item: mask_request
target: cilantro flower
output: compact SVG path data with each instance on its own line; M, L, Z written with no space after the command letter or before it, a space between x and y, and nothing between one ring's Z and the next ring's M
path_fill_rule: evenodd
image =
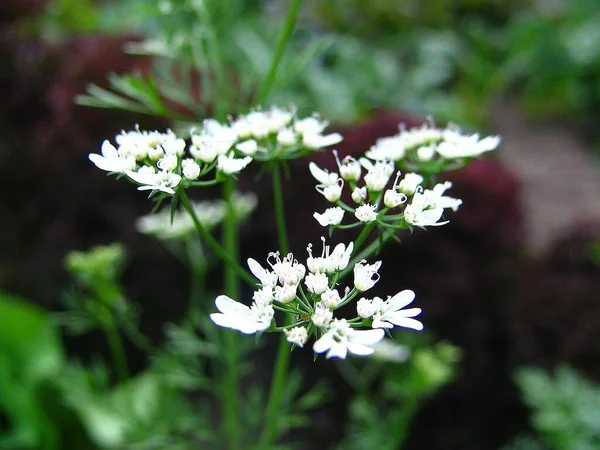
M322 353L327 352L326 357L327 359L335 357L342 359L346 358L348 352L360 356L367 356L373 354L374 350L372 346L381 341L384 336L384 331L380 329L364 330L358 330L351 328L350 324L344 319L334 319L329 326L329 330L314 343L313 350L317 353Z

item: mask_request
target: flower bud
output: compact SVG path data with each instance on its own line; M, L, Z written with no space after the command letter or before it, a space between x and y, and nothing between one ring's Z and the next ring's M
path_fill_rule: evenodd
M352 200L356 203L359 204L363 204L364 202L367 198L367 191L366 187L362 187L362 188L355 187L351 195Z
M198 178L200 174L200 167L192 158L188 158L182 161L182 172L185 177L190 180L194 180Z

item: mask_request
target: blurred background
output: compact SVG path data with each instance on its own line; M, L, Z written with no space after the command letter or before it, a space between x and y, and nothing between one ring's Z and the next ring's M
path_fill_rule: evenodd
M440 125L452 120L467 130L502 135L503 143L495 154L447 177L455 183L451 193L465 202L447 226L403 237L403 245L385 248L382 279L390 293L398 283L415 291L433 340L449 342L461 350L453 380L422 402L406 435L405 449L600 449L600 285L600 2L596 0L306 0L302 5L297 26L269 102L273 104L295 104L303 115L317 110L346 138L339 148L341 154L360 154L380 137L395 134L399 123L418 125L431 115ZM120 241L128 252L121 279L128 298L139 307L139 327L156 346L162 342L164 325L183 320L190 287L184 267L162 244L137 232L134 220L151 211L152 204L129 184L108 179L86 159L122 129L182 127L211 115L211 99L198 79L174 76L174 61L187 61L197 70L210 63L197 58L195 43L204 37L192 0L3 0L0 5L0 249L0 289L39 305L44 311L64 311L63 297L72 279L63 265L68 252ZM266 74L288 4L283 0L204 1L212 16L212 31L219 39L230 85L225 86L233 114L251 105L257 84ZM305 162L291 166L294 182L286 186L286 197L296 205L288 220L293 252L303 253L307 242L317 242L321 232L312 218L316 200ZM99 448L18 439L40 432L27 415L15 406L35 401L26 396L10 398L4 393L16 391L0 373L0 448ZM309 431L312 448L332 448L344 435L351 382L339 382L318 414L323 425ZM258 191L258 208L243 227L242 255L256 257L277 246L267 191ZM89 365L108 351L102 335L94 332L79 336L61 335L65 355ZM297 363L312 379L337 377L330 367L303 354ZM129 339L124 340L132 372L144 371L148 360ZM164 104L141 100L149 75ZM3 342L5 352L27 338L14 335ZM240 179L244 189L256 190L251 176ZM321 166L333 166L327 154L315 158ZM0 365L7 374L8 356L0 354ZM52 350L35 350L38 359ZM270 343L263 358L270 362Z

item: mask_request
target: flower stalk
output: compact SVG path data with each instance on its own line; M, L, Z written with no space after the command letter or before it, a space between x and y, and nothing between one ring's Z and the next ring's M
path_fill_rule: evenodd
M270 449L276 432L277 413L283 392L284 384L287 375L291 353L289 347L286 337L283 333L280 339L277 353L267 405L266 415L260 439L260 447L266 450ZM281 179L281 168L279 164L275 164L272 171L273 184L272 185L274 202L274 206L276 217L279 246L284 255L288 254L289 248L285 218L285 211L283 199L283 191ZM293 319L289 313L285 314L284 326L292 325Z
M278 68L292 33L295 27L299 9L303 0L292 0L292 3L289 8L282 33L279 40L277 48L268 73L261 86L257 99L257 104L262 104L266 99L274 83Z

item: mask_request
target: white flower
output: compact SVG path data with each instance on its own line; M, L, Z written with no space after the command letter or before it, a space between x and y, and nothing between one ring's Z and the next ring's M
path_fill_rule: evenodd
M328 122L321 122L314 116L299 120L296 120L293 126L295 131L300 135L310 134L315 135L321 134L323 130L328 126Z
M368 191L379 192L383 190L394 170L394 166L393 162L378 161L375 165L365 158L361 158L361 163L369 172L363 177Z
M404 193L407 195L413 195L419 185L423 182L424 178L420 175L416 173L406 173L403 178L400 182L398 186L399 191Z
M231 127L224 125L213 119L208 119L203 122L203 127L201 131L200 136L204 138L210 146L215 148L217 155L224 155L233 145L238 139L238 135ZM192 138L192 142L194 142L193 137Z
M424 197L422 193L417 192L414 196L411 204L407 205L404 211L404 218L407 223L411 225L420 227L433 226L440 226L449 222L447 221L439 222L443 213L443 208L437 207L432 208L428 201Z
M372 300L363 297L358 301L356 305L357 313L362 319L367 319L373 316L377 310L376 302Z
M410 349L407 347L396 343L389 339L384 339L378 343L373 346L374 352L373 357L381 360L390 362L399 363L406 362L410 355Z
M398 192L394 190L387 190L384 195L384 203L386 207L390 208L394 208L406 202L407 198L405 194Z
M379 138L376 142L364 155L373 160L377 160L398 161L405 157L405 145L402 139L398 136L394 136L388 137Z
M339 177L337 173L333 172L330 173L326 170L322 169L313 162L309 162L309 169L314 178L324 187L335 185L337 185Z
M404 123L399 126L400 131L398 137L403 142L405 149L413 149L439 141L442 136L442 130L436 128L429 122L419 127L414 127L410 129L405 128Z
M344 215L344 210L339 207L334 207L330 208L327 208L324 213L320 214L316 212L313 215L320 225L324 227L331 225L338 225L342 222Z
M338 184L326 186L321 185L317 185L316 188L317 192L321 193L329 202L334 203L338 201L341 197L343 186L343 180L338 178Z
M302 348L308 339L308 335L306 327L300 326L299 327L295 327L291 329L284 329L284 333L286 336L287 341Z
M317 353L322 353L327 352L326 358L336 357L344 360L349 352L356 355L363 356L371 355L374 351L371 347L383 339L384 335L384 330L353 330L345 319L335 319L331 323L328 331L315 342L312 349Z
M136 159L132 156L123 157L109 141L105 140L102 145L101 150L101 155L97 154L91 154L87 157L100 169L108 172L123 173L127 170L134 170L136 166Z
M365 204L358 207L355 211L355 215L358 220L365 223L372 222L377 219L376 205Z
M148 158L153 161L157 161L162 158L165 154L163 148L161 147L156 147L158 148L153 148L148 151Z
M339 304L341 300L339 293L336 289L326 289L321 295L321 300L325 306L326 306L330 309L336 308Z
M354 247L354 242L351 242L347 247L342 243L337 244L333 251L325 260L325 265L324 263L326 273L332 273L336 271L340 271L344 270L347 266L350 260Z
M277 275L279 283L283 285L289 284L292 285L297 285L304 277L306 270L306 268L296 260L294 258L292 252L282 259L280 257L279 252L270 252L267 261L271 265L273 272ZM274 262L270 262L272 258Z
M173 154L169 154L157 161L157 167L162 170L169 172L171 172L177 168L178 160L177 156Z
M237 144L236 147L239 151L246 155L250 156L254 155L257 151L258 150L258 146L257 142L253 139L249 139L249 140L244 141Z
M339 172L342 178L347 181L352 181L354 182L359 180L361 173L361 166L359 162L351 156L347 156L340 162L337 151L333 150L334 155L339 169Z
M381 261L371 264L372 265L367 264L365 260L362 260L354 266L354 284L357 290L363 292L368 290L374 286L379 279L379 274L377 273L382 263Z
M297 286L294 284L286 284L282 286L276 286L274 291L274 295L275 299L281 303L287 304L291 302L295 298L296 294Z
M136 227L141 233L154 235L161 239L179 239L195 232L196 228L189 214L185 211L178 210L172 217L170 208L164 208L160 212L141 217L136 222ZM192 202L192 207L201 224L208 229L212 228L222 220L225 216L225 207L221 200L214 201ZM145 169L153 173L154 168L150 166L143 166L138 173Z
M419 331L423 330L423 324L417 320L412 318L422 313L420 308L401 309L413 302L416 294L411 290L404 290L379 305L378 311L373 316L372 328L393 328L394 325L413 329Z
M165 171L161 171L155 174L151 173L133 172L135 171L126 170L125 172L127 176L141 185L137 190L158 190L172 195L176 193L173 188L177 187L182 179L180 175Z
M194 142L194 138L198 138L189 148L190 154L197 160L199 160L208 164L212 162L216 159L217 155L216 149L207 142L202 140L197 136L193 136L192 139Z
M423 146L418 148L416 153L417 157L420 161L430 161L433 157L435 153L435 148L432 144L427 146Z
M339 243L330 254L330 247L327 245L324 237L322 237L323 247L322 253L320 257L313 257L312 252L312 244L308 245L307 249L309 256L307 259L307 265L310 272L315 273L324 272L330 274L336 271L344 270L348 264L355 244L352 242L346 247L343 243Z
M272 303L274 297L273 290L272 286L265 285L253 293L253 299L255 303L262 306L269 305Z
M483 153L496 149L500 143L500 136L489 136L480 140L478 134L468 135L462 135L458 129L449 129L444 130L443 137L444 140L439 144L436 150L443 158L450 159L468 157L475 157L479 156Z
M397 175L392 188L387 190L384 195L384 202L385 206L391 209L396 207L403 203L407 200L407 196L403 193L399 192L399 185L398 181L401 174L398 170Z
M247 306L235 301L224 295L220 295L215 299L215 304L220 313L214 313L210 314L211 320L219 326L232 329L237 330L245 334L253 334L257 332L266 330L270 327L274 313L272 306L253 303L251 307Z
M315 310L312 316L311 315L311 320L315 326L322 328L328 327L331 322L333 318L333 312L329 309L327 305L320 301L315 304Z
M163 141L162 146L166 154L172 154L180 157L183 156L185 148L185 139L175 138L175 134L171 134L172 138L166 139Z
M328 289L328 285L329 281L327 275L321 272L315 273L309 273L305 279L305 283L309 291L317 295L320 295Z
M190 180L194 180L198 178L200 174L200 167L192 158L188 158L183 160L181 165L182 167L182 172L185 178Z
M248 266L253 275L258 279L263 286L273 287L277 284L278 278L277 273L269 271L263 268L255 259L249 258L247 261Z
M226 174L234 174L239 172L247 166L252 160L251 156L247 156L243 158L235 158L232 156L219 155L217 161L217 168L221 171Z
M156 169L152 166L141 166L137 171L138 173L145 174L154 174L156 173Z
M456 211L462 203L462 200L442 195L452 184L448 182L437 184L432 190L425 190L414 194L411 204L405 208L404 215L406 222L412 225L421 227L432 226L440 226L449 222L439 222L445 207Z
M278 132L276 139L278 144L285 146L290 146L296 143L298 139L298 137L291 128L284 128Z
M327 134L329 135L311 134L304 134L302 138L303 143L304 147L309 149L314 150L334 145L342 141L343 137L338 133Z
M355 187L351 195L352 200L356 203L358 204L362 204L367 198L367 191L366 187L358 188L360 187Z
M457 211L458 207L462 204L462 200L447 196L443 196L444 192L452 186L452 182L447 181L444 183L439 183L430 190L425 190L424 195L428 198L429 202L437 207L448 208Z
M137 128L127 132L123 131L121 134L117 135L115 139L119 147L119 152L126 156L134 156L139 162L147 157L155 158L160 154L172 154L179 157L183 155L185 144L184 139L178 139L174 133L168 129L166 133L155 131L142 131Z

